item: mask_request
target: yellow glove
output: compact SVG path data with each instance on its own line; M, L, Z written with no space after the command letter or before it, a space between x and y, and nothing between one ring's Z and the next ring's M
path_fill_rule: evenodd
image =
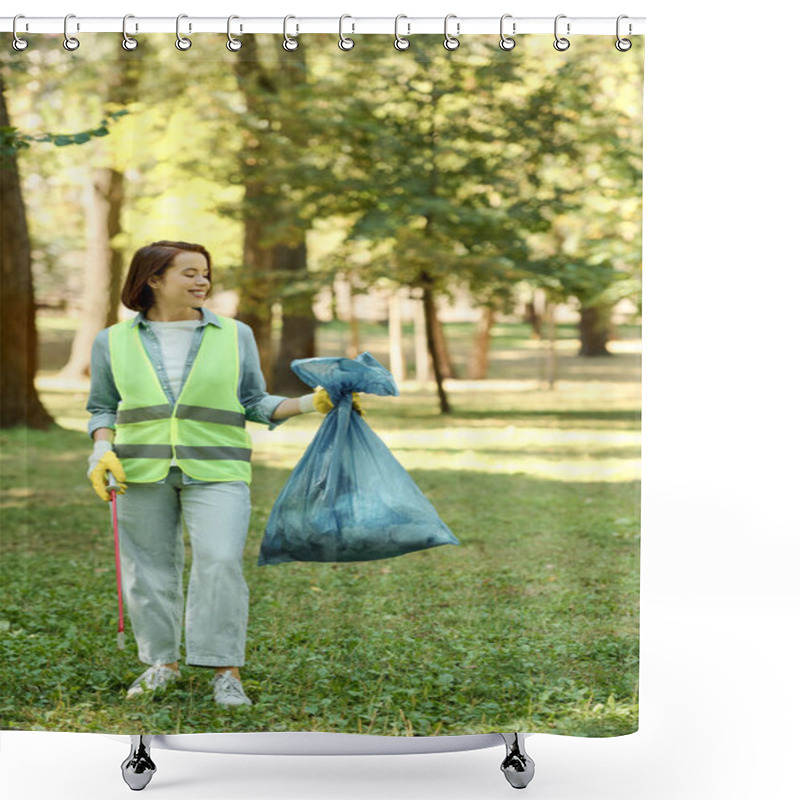
M318 387L313 394L313 404L315 409L322 414L327 414L333 408L333 404L327 391L323 387ZM363 410L360 404L358 395L353 392L352 399L352 407L358 414L363 416Z
M318 387L314 392L312 400L315 410L324 415L328 413L333 407L333 405L328 392L322 387Z
M96 448L90 460L88 476L95 491L102 500L109 501L110 495L107 484L106 472L110 472L119 485L118 494L124 494L126 489L125 481L126 476L121 463L114 452L110 448L110 443L107 448Z

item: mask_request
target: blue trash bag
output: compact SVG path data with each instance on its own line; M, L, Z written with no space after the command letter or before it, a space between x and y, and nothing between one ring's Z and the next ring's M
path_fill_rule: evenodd
M391 374L370 353L364 352L356 358L311 358L292 361L291 368L307 385L325 387L334 404L276 500L267 523L258 563L268 565L296 561L335 562L364 561L394 557L418 550L459 542L402 466L364 420L352 407L352 392L365 392L380 395L398 395L397 386Z

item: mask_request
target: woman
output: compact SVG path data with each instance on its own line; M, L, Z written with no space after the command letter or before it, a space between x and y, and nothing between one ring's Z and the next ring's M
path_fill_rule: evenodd
M243 689L239 671L244 662L249 593L242 572L242 556L250 518L251 442L244 423L247 419L274 427L286 418L315 410L313 393L296 399L267 394L252 329L238 321L217 316L203 307L212 283L210 254L201 245L160 240L135 252L122 292L122 302L138 316L99 332L92 350L89 431L94 443L88 474L99 497L108 501L107 472L119 482L118 511L123 590L141 661L150 665L128 689L128 697L164 687L177 678L184 601L182 582L184 559L182 520L188 529L193 556L186 606L186 664L214 668L214 700L221 705L252 705ZM318 389L317 404L325 408Z

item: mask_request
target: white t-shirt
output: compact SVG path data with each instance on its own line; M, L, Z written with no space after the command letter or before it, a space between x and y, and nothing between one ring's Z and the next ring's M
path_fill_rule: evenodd
M181 384L186 363L196 328L201 324L201 320L181 320L168 322L156 322L152 321L148 323L159 340L167 379L173 394L173 397L176 401L181 389Z

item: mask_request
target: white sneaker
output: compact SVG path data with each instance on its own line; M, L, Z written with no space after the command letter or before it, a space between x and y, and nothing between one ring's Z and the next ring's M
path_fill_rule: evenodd
M138 677L130 687L127 692L128 698L142 694L146 690L153 691L164 688L171 682L177 679L178 672L161 664L154 664Z
M243 705L252 705L252 701L245 694L241 681L234 676L230 670L224 671L226 672L215 675L212 681L215 702L220 705L230 706Z

